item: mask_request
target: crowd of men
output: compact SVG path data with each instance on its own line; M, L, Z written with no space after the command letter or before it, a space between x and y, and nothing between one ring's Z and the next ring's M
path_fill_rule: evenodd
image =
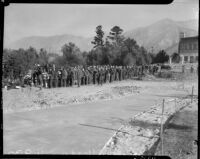
M44 66L36 65L34 69L33 70L29 70L28 74L23 78L23 84L27 84L31 86L38 86L46 88L67 87L71 86L76 85L79 87L82 85L86 85L95 84L101 85L104 83L110 83L114 81L120 81L128 79L131 79L135 77L141 77L146 73L154 74L160 70L160 66L155 64L153 65L129 66L110 66L106 65L100 66L91 66L85 67L81 66L71 67L63 67L59 68L54 65L46 65Z

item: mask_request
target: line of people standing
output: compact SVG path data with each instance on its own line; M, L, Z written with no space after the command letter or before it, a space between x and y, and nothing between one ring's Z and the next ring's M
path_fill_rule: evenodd
M139 77L143 76L146 72L153 74L159 71L159 65L152 65L130 66L110 66L106 65L100 66L91 66L85 67L81 66L71 67L64 67L58 68L54 65L46 65L44 66L36 65L34 69L29 71L29 73L25 76L24 81L26 83L30 85L38 86L46 88L67 87L71 86L76 85L79 87L82 85L96 84L101 85L104 83L110 83L114 81L120 81L133 78L135 77Z

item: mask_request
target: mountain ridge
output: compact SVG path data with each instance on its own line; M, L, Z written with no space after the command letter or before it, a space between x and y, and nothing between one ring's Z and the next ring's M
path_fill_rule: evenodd
M133 38L138 42L138 44L143 46L149 51L151 51L153 46L154 53L157 53L160 49L165 50L169 48L175 44L178 43L179 39L179 34L180 32L184 32L186 35L187 36L193 36L197 35L197 29L198 29L195 25L192 30L191 28L193 27L187 28L188 21L187 23L187 21L183 23L181 20L181 23L170 19L164 19L145 27L135 30L134 29L126 32L124 34L126 37ZM198 23L197 21L193 23Z
M145 48L149 51L152 51L152 46L153 48L153 53L157 53L160 49L167 50L171 50L169 48L173 46L178 43L179 39L179 33L181 32L185 32L186 36L193 36L197 35L198 25L198 21L194 19L186 21L175 21L171 19L167 18L165 18L154 23L146 26L126 31L122 34L127 38L134 38L137 42L137 43ZM93 46L91 42L93 39L93 37L88 38L80 36L69 34L59 34L61 35L45 36L31 36L22 38L8 45L7 47L13 49L23 48L26 49L30 47L31 46L37 49L38 50L42 48L46 49L48 51L53 52L59 54L61 54L61 47L65 44L71 42L75 43L80 49L82 51L87 51L91 50ZM171 54L170 52L168 53Z

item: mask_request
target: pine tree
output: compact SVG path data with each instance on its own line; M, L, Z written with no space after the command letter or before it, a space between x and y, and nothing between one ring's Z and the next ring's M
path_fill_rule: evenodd
M111 29L111 33L110 31L108 38L109 39L113 42L113 44L117 46L121 46L122 42L123 44L124 38L122 34L123 30L123 28L122 30L119 26L115 26Z
M104 45L104 39L103 41L104 31L102 30L102 26L100 25L96 27L96 36L95 36L93 41L90 43L94 44L94 48L103 47Z

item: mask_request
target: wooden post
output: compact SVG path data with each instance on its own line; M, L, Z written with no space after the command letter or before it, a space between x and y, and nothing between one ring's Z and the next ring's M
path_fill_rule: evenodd
M21 87L21 92L25 91L24 90L22 86Z
M192 90L191 99L191 104L193 101L193 94L194 86L192 86Z
M177 112L176 101L176 97L174 101L175 101L175 112Z
M163 120L164 107L164 103L166 101L163 99L162 107L162 111L161 124L161 130L160 134L161 142L161 155L164 155L163 148L163 122L162 124Z

